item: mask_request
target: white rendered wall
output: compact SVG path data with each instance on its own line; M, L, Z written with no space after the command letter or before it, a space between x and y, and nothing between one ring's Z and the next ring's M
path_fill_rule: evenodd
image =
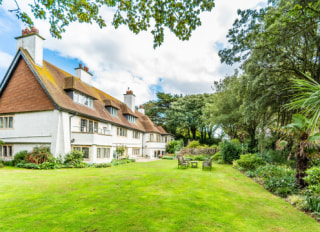
M77 68L76 71L76 76L83 82L90 86L92 86L92 75L81 68Z
M30 55L34 61L37 65L42 67L43 63L43 39L38 36L39 35L33 34L29 36L20 37L22 38L17 38L17 46L18 48L21 47L27 50Z

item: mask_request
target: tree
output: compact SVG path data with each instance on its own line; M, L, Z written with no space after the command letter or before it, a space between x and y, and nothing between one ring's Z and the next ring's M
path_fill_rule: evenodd
M310 121L309 125L311 132L319 131L320 108L320 84L306 74L302 74L307 78L305 79L294 79L291 81L295 84L292 87L296 89L296 93L293 97L291 102L287 104L288 109L298 110L302 113L310 117Z
M97 23L100 28L106 27L106 23L100 12L103 7L113 8L115 13L113 19L112 24L116 29L121 25L126 25L133 33L137 34L141 31L146 31L150 28L152 28L151 32L154 37L154 48L161 45L164 40L164 29L168 28L181 40L187 40L190 38L192 31L202 24L201 23L199 16L202 11L211 11L214 6L214 0L201 1L195 0L168 0L164 1L154 0L140 0L136 1L126 0L63 0L56 1L40 0L35 0L29 4L34 17L42 20L49 19L51 36L61 39L61 34L65 31L65 27L72 22L89 23ZM26 13L26 9L21 9L16 0L17 9L11 11L15 12L17 17L23 22L31 27L33 23L31 16ZM2 0L0 0L0 5L2 4Z
M205 103L205 95L197 94L199 95L188 95L184 97L179 99L171 104L170 109L166 114L168 118L168 123L188 130L188 135L191 133L193 139L196 139L196 133L202 124L202 109Z
M167 122L167 118L166 113L172 103L182 96L177 95L173 95L161 92L159 92L155 95L157 95L157 100L147 102L147 103L143 104L145 111L145 113L156 125L161 126L169 132L173 133L174 131L175 133L175 128L170 127L170 126Z
M292 151L296 158L296 184L301 187L305 187L307 185L303 179L306 175L306 171L308 167L308 162L311 156L317 152L318 148L318 140L320 137L320 133L312 134L309 127L310 120L304 116L300 114L296 114L293 116L293 120L291 124L289 124L282 128L282 132L286 140L279 142L280 148L284 147L288 144L288 140L292 142ZM289 156L291 156L291 152Z
M222 62L231 64L252 58L261 68L271 73L277 72L282 74L285 73L301 77L301 72L308 73L318 82L320 81L320 45L319 40L320 0L271 0L269 5L265 8L259 11L255 10L250 10L238 11L240 18L235 21L227 36L229 43L233 46L218 52Z

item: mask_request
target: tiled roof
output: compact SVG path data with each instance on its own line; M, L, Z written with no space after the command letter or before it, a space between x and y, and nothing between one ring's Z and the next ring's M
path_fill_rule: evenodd
M33 61L26 50L20 48L19 50L23 53L23 57L25 57L30 67L38 77L42 85L56 106L61 109L87 117L112 123L129 128L145 132L153 132L163 134L168 134L162 127L158 127L146 116L137 111L133 112L126 104L96 88L88 85L80 81L80 79L51 64L47 61L43 61L43 67L37 66ZM76 90L94 98L94 109L75 103L65 90ZM112 106L118 109L118 117L112 116L108 111L105 106ZM125 116L126 113L137 117L137 123L130 123Z

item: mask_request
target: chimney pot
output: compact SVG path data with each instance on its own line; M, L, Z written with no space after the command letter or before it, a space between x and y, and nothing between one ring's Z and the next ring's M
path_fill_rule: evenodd
M31 33L35 33L38 34L39 30L34 26L32 26L31 29Z
M82 68L82 64L80 62L79 64L79 68Z
M140 105L140 109L143 109L143 105Z

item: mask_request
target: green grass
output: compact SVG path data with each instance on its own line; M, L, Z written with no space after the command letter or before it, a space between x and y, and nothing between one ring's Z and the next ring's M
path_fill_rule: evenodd
M320 231L320 226L315 220L294 208L290 204L266 191L262 187L229 166L225 165L214 165L213 171L202 171L201 168L182 170L177 168L177 160L161 160L147 163L132 163L109 168L93 169L27 170L7 167L0 170L0 231L167 231L246 231L300 231Z

